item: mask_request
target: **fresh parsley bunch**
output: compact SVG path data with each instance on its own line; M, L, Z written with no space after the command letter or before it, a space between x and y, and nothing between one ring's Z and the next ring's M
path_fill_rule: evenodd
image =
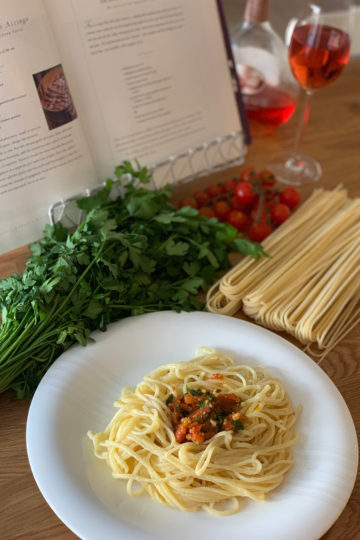
M47 225L40 241L31 245L32 254L22 275L14 274L0 282L0 305L2 309L2 322L0 328L0 392L13 388L17 398L31 397L45 372L58 356L76 342L86 345L95 329L105 331L109 323L125 317L161 310L189 311L203 309L203 305L196 296L217 278L219 270L229 268L228 253L234 250L257 258L264 253L261 245L245 239L232 226L199 215L197 210L187 207L176 211L170 202L171 191L169 187L159 190L147 189L140 184L150 182L150 176L146 168L134 167L127 161L115 169L117 180L108 180L104 188L95 195L78 200L77 205L86 212L86 217L75 231L67 231L60 222L53 226ZM123 195L113 199L112 190L114 183L119 184Z

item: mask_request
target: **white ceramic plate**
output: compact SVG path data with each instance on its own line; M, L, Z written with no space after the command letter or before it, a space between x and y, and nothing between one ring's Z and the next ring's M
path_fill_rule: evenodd
M181 540L185 538L273 540L314 540L320 538L338 518L352 491L357 470L358 450L356 434L350 413L341 395L326 374L306 355L282 338L253 324L224 316L201 312L187 313L161 312L127 319L112 325L106 333L96 333L96 343L83 348L76 346L65 353L55 362L41 382L31 403L26 432L29 461L36 481L43 495L56 514L75 533L85 540L140 539L144 538ZM136 385L146 374L159 365L172 361L187 361L194 357L196 348L201 345L213 347L231 354L236 360L253 365L264 364L270 373L282 380L295 406L302 403L303 411L298 426L301 441L294 449L295 464L282 485L269 496L267 502L257 503L250 500L242 511L230 517L215 517L202 512L187 514L158 505L146 496L135 499L127 496L123 482L112 479L110 470L105 463L94 458L86 434L88 429L103 430L115 411L113 404L124 385Z

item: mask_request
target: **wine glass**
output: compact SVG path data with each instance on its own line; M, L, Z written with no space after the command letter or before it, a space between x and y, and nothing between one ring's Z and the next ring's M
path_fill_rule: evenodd
M307 3L304 11L294 27L290 42L288 53L289 63L294 76L305 91L305 97L304 108L295 141L295 146L292 152L283 152L274 156L267 166L281 182L298 186L318 181L322 173L320 164L313 158L299 153L299 146L309 120L311 99L315 91L333 82L341 73L348 62L350 54L350 39L349 35L350 17L350 9L349 0L338 0L334 3L327 0L317 0Z

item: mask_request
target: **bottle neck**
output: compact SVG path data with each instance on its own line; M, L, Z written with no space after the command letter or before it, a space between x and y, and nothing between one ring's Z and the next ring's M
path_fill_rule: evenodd
M269 0L247 0L244 17L245 22L262 23L268 21L269 15Z

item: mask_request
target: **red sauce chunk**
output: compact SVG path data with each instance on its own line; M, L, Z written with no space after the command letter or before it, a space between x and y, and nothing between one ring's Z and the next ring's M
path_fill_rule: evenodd
M189 389L185 394L181 394L177 396L170 394L166 402L169 408L171 415L171 420L175 438L178 443L182 443L190 441L201 444L213 437L215 434L221 431L238 431L243 429L243 423L247 420L246 416L240 413L241 399L233 393L221 393L221 390L212 393L204 389Z

